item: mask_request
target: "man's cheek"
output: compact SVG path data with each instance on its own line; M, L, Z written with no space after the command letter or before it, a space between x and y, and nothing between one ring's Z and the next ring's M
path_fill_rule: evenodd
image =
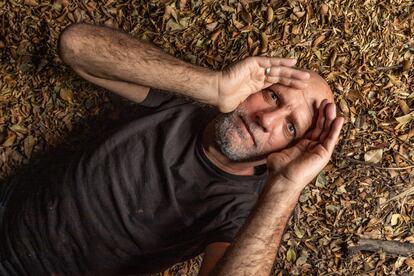
M269 136L267 141L265 145L264 146L268 152L272 152L279 151L289 146L289 141L286 139L285 138L283 134L274 132L273 134Z

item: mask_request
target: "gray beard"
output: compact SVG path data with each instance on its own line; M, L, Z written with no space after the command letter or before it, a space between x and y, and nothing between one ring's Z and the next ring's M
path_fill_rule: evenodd
M233 112L219 115L214 124L215 134L215 141L221 153L225 156L231 161L240 162L255 161L263 159L266 155L260 152L257 147L253 146L247 146L245 143L235 144L232 138L234 132L239 136L241 141L247 140L248 138L243 130L237 122L238 117L243 112L239 110ZM254 131L255 126L250 126L251 130Z

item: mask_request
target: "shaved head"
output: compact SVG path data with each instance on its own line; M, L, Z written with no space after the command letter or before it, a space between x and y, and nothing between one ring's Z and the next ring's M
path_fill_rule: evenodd
M334 100L332 91L326 80L322 78L319 74L313 71L304 69L302 70L305 71L309 73L310 74L310 78L308 82L308 86L307 88L303 90L306 98L307 97L315 102L318 107L319 106L323 99L327 99L329 102L333 102Z

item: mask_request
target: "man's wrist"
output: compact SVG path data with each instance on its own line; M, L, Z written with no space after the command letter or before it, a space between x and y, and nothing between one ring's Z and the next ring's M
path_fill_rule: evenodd
M279 173L274 173L270 172L268 177L269 193L276 195L282 199L288 201L297 200L306 184L300 183L295 182L287 178Z
M187 74L192 76L191 78L191 82L187 81L181 84L182 86L175 89L177 93L184 94L192 98L196 101L213 106L218 107L219 102L218 97L218 93L219 79L221 74L220 71L217 71L195 65L191 65L191 70L187 71ZM190 78L187 79L190 80Z
M219 106L219 86L222 73L219 69L219 71L212 70L210 74L209 75L210 80L209 83L209 88L207 92L210 96L210 100L209 104L210 104L218 108Z

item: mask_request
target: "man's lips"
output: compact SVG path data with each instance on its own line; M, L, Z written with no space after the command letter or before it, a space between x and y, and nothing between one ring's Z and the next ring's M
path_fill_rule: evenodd
M256 142L253 134L245 120L242 116L239 116L240 120L241 120L242 124L247 131L251 138L255 146L256 146Z

